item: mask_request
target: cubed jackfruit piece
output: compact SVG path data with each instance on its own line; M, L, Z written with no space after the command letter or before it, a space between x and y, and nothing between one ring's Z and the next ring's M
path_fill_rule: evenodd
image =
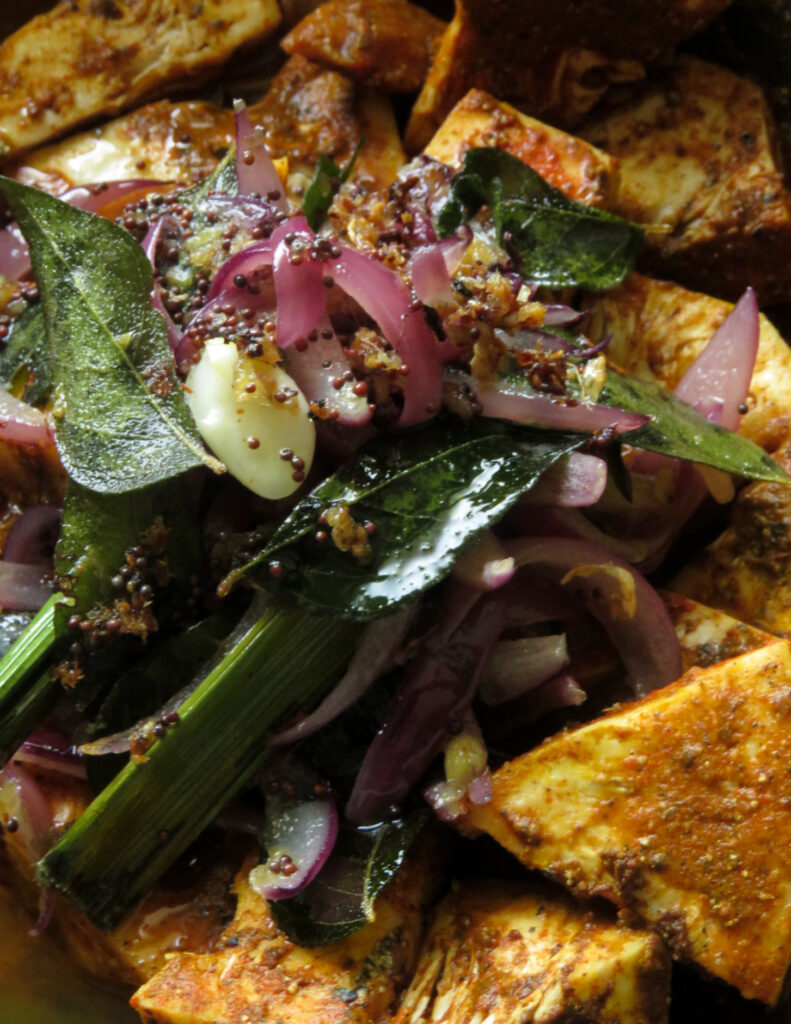
M617 212L639 223L664 226L665 231L648 232L640 266L659 275L734 301L751 284L765 303L791 300L791 193L785 185L772 116L760 88L752 81L695 58L681 56L667 75L582 131L583 137L618 158L621 173Z
M638 378L657 381L672 391L733 307L730 303L668 283L633 274L615 290L589 300L590 320L585 322L591 337L600 340L611 333L608 356L626 372ZM791 350L767 318L761 314L758 352L747 402L748 411L741 419L739 433L773 453L791 433Z
M609 207L617 194L617 163L604 152L573 136L520 113L517 109L480 90L471 90L451 111L425 149L427 155L456 169L461 166L465 152L472 147L497 146L526 163L553 185L575 200L594 206Z
M373 90L361 89L345 76L300 56L290 57L275 77L266 95L250 109L251 119L265 129L268 148L275 157L288 156L291 174L289 184L294 194L299 195L309 183L319 155L325 153L342 166L350 159L359 140L366 139L355 165L354 179L380 187L388 187L405 160L389 99Z
M768 632L791 638L791 486L782 483L754 482L740 491L731 509L729 524L720 536L691 561L672 581L675 590L723 610ZM773 454L785 471L791 474L791 440Z
M253 860L239 873L235 889L238 897L237 914L211 954L176 954L161 972L136 992L131 1002L146 1024L242 1024L246 1021L271 1021L280 1024L303 1024L320 1021L324 1024L382 1024L388 1021L417 961L426 906L436 894L439 865L418 850L410 853L396 876L375 901L375 919L344 940L311 950L293 945L272 919L266 900L251 889L247 879Z
M32 151L7 167L7 173L26 183L38 185L56 194L75 185L139 178L190 183L208 175L234 141L233 113L206 102L194 101L174 103L163 100L143 106L104 125Z
M90 120L117 113L185 81L193 82L224 63L241 45L256 42L276 29L281 17L276 0L204 0L199 5L192 0L62 0L52 11L35 17L0 45L0 150L6 155L35 146Z
M775 639L773 635L756 628L721 611L677 593L665 592L662 596L668 609L681 649L684 672L693 667L706 668L718 663L773 643Z
M616 0L587 0L549 4L535 0L457 0L454 18L445 31L425 83L412 112L406 135L408 151L416 152L423 148L455 104L472 88L482 89L511 103L527 113L565 128L575 125L605 93L612 83L630 82L643 77L646 65L668 56L678 42L691 35L728 6L729 0L678 0L660 5Z
M427 11L406 0L328 0L296 25L280 44L291 55L297 54L344 73L356 81L393 93L416 92L422 86L445 24Z
M791 836L791 648L785 640L778 641L706 669L691 669L676 683L575 730L559 734L493 773L493 802L470 810L466 824L490 834L528 866L540 869L582 897L602 896L612 901L628 916L652 926L666 939L673 953L737 987L743 995L773 1005L779 998L791 956L791 863L786 852Z
M424 946L414 979L405 994L393 1024L428 1022L439 1024L547 1024L578 1019L597 1024L661 1024L666 1021L669 998L670 964L663 942L652 932L627 928L606 915L568 897L562 890L539 883L494 882L477 879L458 888L440 904Z

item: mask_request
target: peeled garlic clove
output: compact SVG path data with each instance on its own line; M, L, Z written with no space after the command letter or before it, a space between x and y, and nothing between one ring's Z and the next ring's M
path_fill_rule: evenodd
M310 467L315 449L315 430L306 400L294 381L280 366L241 354L235 343L216 338L206 342L199 362L191 368L186 381L186 398L202 438L235 478L255 493L267 499L283 499L297 489ZM294 455L284 460L281 453L287 450Z

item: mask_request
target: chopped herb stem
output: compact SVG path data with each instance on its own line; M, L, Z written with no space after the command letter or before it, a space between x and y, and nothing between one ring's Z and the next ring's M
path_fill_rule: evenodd
M56 613L59 605L72 603L70 599L59 593L52 596L36 615L28 627L0 661L0 766L4 764L55 702L59 692L58 684L50 669L60 641L65 637L67 630L62 616Z
M289 714L310 707L340 675L362 627L354 623L307 617L300 612L272 607L264 612L179 709L179 720L149 751L144 761L131 761L37 866L40 883L63 892L100 927L110 928L132 907L265 761L271 751L266 737Z

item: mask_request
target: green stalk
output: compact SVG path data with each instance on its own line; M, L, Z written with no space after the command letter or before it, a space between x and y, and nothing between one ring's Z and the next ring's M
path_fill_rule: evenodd
M58 606L72 601L61 594L55 594L43 606L26 629L0 661L0 767L4 764L32 730L49 711L56 701L59 693L59 687L50 670L61 641L67 633L65 616L57 614Z
M37 866L41 884L62 891L100 927L111 928L135 904L271 754L267 736L288 714L311 707L340 676L362 627L358 623L312 618L296 611L270 608L256 621L179 709L179 720L149 751L145 761L131 761Z

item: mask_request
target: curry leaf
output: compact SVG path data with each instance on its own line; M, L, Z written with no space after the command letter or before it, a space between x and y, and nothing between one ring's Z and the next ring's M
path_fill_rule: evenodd
M456 557L517 500L551 464L586 441L581 435L508 428L491 420L470 425L441 421L413 432L372 442L356 459L323 482L300 502L276 532L266 548L229 580L249 571L260 584L275 589L314 612L348 618L372 618L386 613L438 581L449 572ZM358 526L368 522L374 527L368 557L341 550L331 541L316 540L321 513L346 506ZM273 577L272 562L279 563Z
M29 307L13 321L8 335L0 351L0 384L8 388L29 404L38 404L49 396L52 386L52 371L47 342L43 311L39 303Z
M137 489L203 463L218 469L222 467L206 453L189 412L173 365L163 320L151 307L152 272L142 248L128 232L111 222L72 207L36 189L0 177L0 186L30 247L35 275L40 288L56 392L56 443L67 473L80 484L100 492L120 492Z
M441 236L449 235L486 205L490 208L499 242L514 259L521 274L532 282L554 287L581 286L595 290L607 290L619 284L633 267L643 239L643 230L612 214L571 200L519 159L502 150L493 147L468 149L462 168L453 179L450 198L440 212L438 226Z
M332 854L316 879L297 896L288 900L271 901L270 910L277 923L294 943L309 948L331 944L356 931L374 919L374 904L377 896L396 873L403 861L405 854L425 823L428 813L420 809L408 817L365 828L342 827Z
M691 406L680 400L657 384L626 376L610 367L607 371L606 385L597 400L600 404L649 414L653 420L642 427L622 436L623 440L636 447L665 455L708 465L732 474L750 479L788 482L788 477L780 465L754 443L705 419Z
M312 230L318 232L325 220L339 187L349 179L362 146L365 140L361 138L345 167L341 168L329 155L323 153L319 156L314 177L303 198L302 211Z
M111 581L125 564L127 552L136 545L155 527L159 530L168 577L184 580L196 571L199 554L199 538L194 518L190 513L192 502L188 479L178 478L125 494L99 494L70 481L68 485L61 530L55 553L55 568L62 587L76 602L69 612L84 615L92 610L112 604L118 593Z

